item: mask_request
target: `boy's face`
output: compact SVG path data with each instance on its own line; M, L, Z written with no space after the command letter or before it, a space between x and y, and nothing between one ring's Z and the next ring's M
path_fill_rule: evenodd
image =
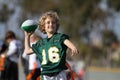
M45 20L45 29L46 33L51 33L51 34L56 32L56 23L55 19L51 17L47 17Z

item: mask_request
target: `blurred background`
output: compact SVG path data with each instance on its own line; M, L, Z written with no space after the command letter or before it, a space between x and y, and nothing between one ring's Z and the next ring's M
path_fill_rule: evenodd
M67 56L68 60L70 63L72 67L73 71L74 71L79 75L83 77L83 80L119 80L120 78L120 27L120 0L0 0L0 41L3 41L6 31L10 30L14 31L19 39L23 41L24 40L24 36L23 32L20 27L23 21L27 19L33 19L38 20L42 13L52 10L57 12L59 14L60 18L60 27L59 32L61 32L69 35L72 42L76 45L80 52L78 55L71 58L71 56ZM38 33L42 36L44 36L39 30ZM67 54L70 54L69 50ZM22 73L20 73L21 77Z

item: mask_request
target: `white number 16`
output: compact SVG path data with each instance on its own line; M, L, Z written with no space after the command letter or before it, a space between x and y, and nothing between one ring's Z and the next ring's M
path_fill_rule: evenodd
M59 61L60 60L59 49L56 47L50 47L48 50L48 58L50 62L55 63ZM41 64L47 64L46 55L45 50L43 48L42 53L43 59Z

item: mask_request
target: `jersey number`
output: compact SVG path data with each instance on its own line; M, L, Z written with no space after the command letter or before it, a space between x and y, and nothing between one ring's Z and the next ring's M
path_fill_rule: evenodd
M48 50L48 58L50 62L55 63L59 61L60 60L59 49L56 47L50 47ZM43 61L42 59L42 64L47 64L46 54L44 48L42 51Z

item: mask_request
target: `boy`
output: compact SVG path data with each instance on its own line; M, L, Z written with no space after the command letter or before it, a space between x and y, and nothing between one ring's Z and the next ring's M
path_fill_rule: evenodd
M51 12L45 12L47 13L43 14L39 20L39 27L40 31L44 33L45 34L47 34L47 38L42 39L37 42L37 43L32 45L32 48L30 48L29 44L29 40L31 33L29 33L25 32L25 52L28 54L30 54L34 52L36 53L38 57L41 64L41 79L44 80L67 80L66 75L64 71L65 70L67 69L66 64L65 66L66 62L66 53L67 47L71 49L72 53L72 55L74 55L78 53L78 50L77 49L69 39L67 35L59 33L57 33L57 32L59 25L59 18L56 12L49 11Z

